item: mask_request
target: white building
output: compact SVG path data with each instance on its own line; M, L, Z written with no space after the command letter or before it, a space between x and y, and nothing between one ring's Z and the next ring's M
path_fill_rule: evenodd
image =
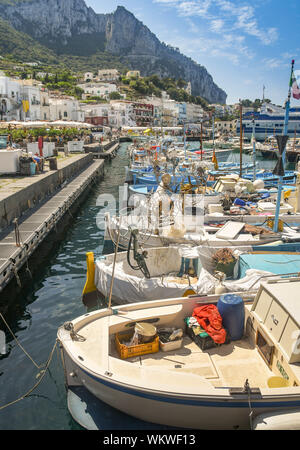
M0 76L0 120L8 121L15 120L21 120L22 100L21 87L18 81L5 76Z
M75 121L84 122L84 112L79 103L75 98L61 95L53 96L49 97L50 111L50 120L53 121L58 120Z
M223 105L217 104L211 104L209 105L212 109L213 107L215 117L222 117L224 116L226 111Z
M234 134L235 136L236 132L237 124L238 120L236 119L229 121L219 120L215 121L215 129L216 131L220 131L221 133Z
M83 99L86 99L90 97L102 97L108 99L110 93L115 92L117 92L117 87L115 84L111 83L89 83L85 84L81 84L77 86L84 90L84 94L82 96Z
M120 76L120 74L118 70L114 69L108 69L104 70L99 70L98 73L98 77L99 81L110 81L108 82L118 81Z
M98 79L98 77L92 72L86 72L84 75L84 81L86 82L97 81Z
M180 110L180 104L174 100L170 99L169 95L165 92L162 92L162 98L153 96L147 98L145 101L153 105L154 106L154 110L153 114L154 118L154 124L157 126L163 125L166 126L177 126L179 120Z
M98 126L102 125L103 126L109 126L109 116L111 105L108 103L103 103L99 104L80 104L81 108L84 112L84 121Z
M40 119L49 121L50 119L50 111L49 94L48 90L43 87L40 92Z
M190 103L186 103L186 121L190 123L200 123L204 116L204 112L202 107L200 106L202 105L198 105Z
M41 98L40 93L41 85L37 82L33 82L33 80L20 80L19 83L21 84L22 94L22 98L23 102L28 102L27 106L23 103L23 116L24 120L29 120L33 121L41 119Z
M135 70L137 71L131 70L133 71L128 71L126 75L127 78L132 78L132 77L136 78L140 78L141 77L140 72L141 71Z
M132 104L128 102L112 101L110 102L109 119L109 126L115 128L119 128L125 126L136 126L136 123L134 119L134 109Z

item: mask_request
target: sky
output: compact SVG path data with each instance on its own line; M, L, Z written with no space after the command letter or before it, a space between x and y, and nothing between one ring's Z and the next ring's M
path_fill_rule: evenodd
M149 28L163 42L179 48L181 52L206 68L213 78L216 84L228 93L227 104L232 104L246 98L253 100L263 97L263 86L265 86L265 98L269 98L274 104L283 105L287 97L292 59L295 59L295 71L300 73L300 0L158 0L86 0L86 4L91 7L98 13L111 13L120 5L124 6ZM292 105L300 106L300 101L292 100Z

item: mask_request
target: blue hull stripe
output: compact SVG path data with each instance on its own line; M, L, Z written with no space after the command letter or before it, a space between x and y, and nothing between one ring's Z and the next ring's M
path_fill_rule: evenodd
M238 401L218 400L220 401L212 400L202 400L166 397L156 394L138 391L134 388L130 389L122 385L117 385L101 378L95 376L80 368L88 376L98 382L110 388L127 394L160 402L163 402L175 404L181 404L189 406L218 407L245 408L249 408L248 400L246 401ZM268 401L270 402L262 401L258 402L251 399L251 406L255 408L277 408L275 407L287 408L300 407L300 399L295 401Z

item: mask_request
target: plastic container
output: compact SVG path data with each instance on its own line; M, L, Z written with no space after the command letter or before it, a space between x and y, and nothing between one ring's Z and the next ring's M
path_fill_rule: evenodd
M30 163L30 175L35 175L36 171L36 167L35 163L31 162L33 163Z
M115 336L116 347L121 358L122 359L126 359L132 357L139 356L152 353L155 353L159 351L159 337L157 336L153 341L148 343L131 346L127 346L121 343L124 341L129 341L133 336L133 332L129 333L117 333Z
M246 202L244 200L237 198L235 199L233 204L236 206L245 206L246 204Z
M163 342L159 340L160 349L165 352L178 349L181 348L183 341L183 339L177 339L179 340L171 341L164 343Z
M226 329L230 336L231 340L238 340L242 338L244 333L244 323L245 317L244 304L243 300L240 296L233 294L223 294L220 298L217 304L218 310L222 318L224 328Z

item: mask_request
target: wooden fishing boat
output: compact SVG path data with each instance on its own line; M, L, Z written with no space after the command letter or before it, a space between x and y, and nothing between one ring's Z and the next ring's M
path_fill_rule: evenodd
M93 397L126 414L147 422L178 428L207 430L234 429L300 429L300 319L298 303L300 284L299 278L263 282L254 300L247 301L247 295L242 299L238 297L199 296L151 301L103 309L88 313L61 326L58 331L58 338L62 351L66 384L69 393L76 388L86 389ZM203 306L216 305L227 337L223 343L218 344L206 333L190 327L190 317ZM79 403L75 406L81 409L81 424L85 426L84 416L90 417L86 427L99 427L96 416L92 417L95 401L90 404ZM157 331L149 343L130 345L136 330L151 327ZM162 340L162 329L182 330L183 336L168 347ZM79 416L73 404L69 401L69 409L74 418ZM237 336L236 327L240 330Z

